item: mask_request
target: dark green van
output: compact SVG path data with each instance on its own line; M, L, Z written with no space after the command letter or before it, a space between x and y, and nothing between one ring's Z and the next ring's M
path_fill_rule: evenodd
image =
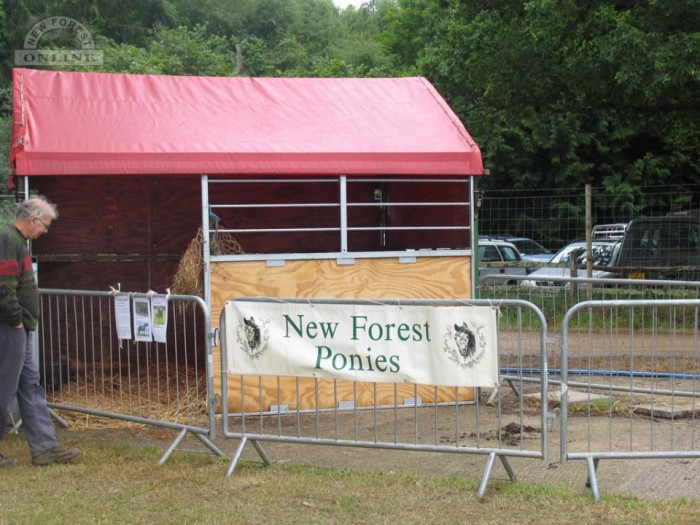
M620 248L617 265L623 268L624 272L620 277L648 279L700 280L700 217L651 217L635 219L629 223Z

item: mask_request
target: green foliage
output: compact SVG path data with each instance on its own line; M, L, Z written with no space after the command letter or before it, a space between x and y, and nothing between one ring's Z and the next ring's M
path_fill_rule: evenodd
M236 56L235 45L223 37L209 34L205 26L197 26L191 30L181 26L174 28L157 27L152 33L152 37L146 49L127 44L118 44L105 38L99 40L104 52L104 64L100 71L154 74L186 75L229 76L236 73Z
M184 27L171 28L159 27L153 32L153 37L147 48L150 59L158 65L161 73L173 75L185 75L190 74L216 76L228 76L235 72L235 54L232 50L230 43L223 37L208 34L205 26L196 26L192 31Z
M359 8L338 9L328 0L127 0L2 0L0 18L0 115L7 115L6 95L14 56L32 23L48 15L68 15L84 23L105 53L105 64L98 71L194 75L238 75L237 51L243 59L240 74L252 76L377 76L426 75L453 107L479 145L492 176L481 180L482 189L580 188L591 183L618 197L615 206L630 217L657 204L639 187L662 184L689 207L698 206L683 188L697 181L700 174L700 116L698 66L700 51L700 0L677 2L653 0L592 0L583 4L575 0L369 0ZM65 47L72 44L70 35L55 33L45 45ZM522 216L523 224L540 218Z
M487 164L493 175L485 184L493 188L568 188L590 183L615 188L627 184L631 188L654 183L679 188L698 179L698 93L697 58L700 54L700 3L696 0L685 2L614 2L599 0L582 4L573 0L507 1L451 1L420 53L418 65L456 109L481 147Z
M431 27L433 18L441 14L433 0L398 0L397 3L386 1L379 3L377 7L382 29L376 40L388 48L395 57L398 68L408 74L416 74L415 63L425 43L425 38Z

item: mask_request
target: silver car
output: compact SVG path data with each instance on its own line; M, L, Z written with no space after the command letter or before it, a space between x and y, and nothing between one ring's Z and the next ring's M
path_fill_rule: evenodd
M567 283L563 281L552 281L551 277L564 278L571 277L570 260L573 253L577 253L577 278L587 278L587 272L585 268L587 259L586 248L586 242L582 240L569 244L556 253L549 262L552 266L537 269L528 275L528 279L520 282L525 286L537 286L564 287ZM615 264L619 251L620 239L594 239L592 243L592 261L594 267L610 267ZM592 271L592 278L603 278L614 277L613 273L598 269Z
M528 270L522 263L522 258L520 253L514 244L502 240L481 238L478 241L479 277L479 283L498 284L503 284L504 280L489 279L488 277L492 275L527 275ZM506 282L509 284L515 284L518 282L514 280Z
M521 237L508 237L502 239L515 245L520 253L523 260L529 260L542 262L546 262L550 260L554 254L539 243L529 238Z

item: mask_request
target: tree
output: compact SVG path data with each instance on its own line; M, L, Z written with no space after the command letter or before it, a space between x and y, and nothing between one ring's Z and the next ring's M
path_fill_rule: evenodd
M440 18L432 17L433 33L424 36L418 66L455 108L483 150L485 160L493 175L486 184L496 188L581 187L584 183L605 184L612 192L624 185L635 188L647 184L684 184L698 181L699 135L697 58L700 54L700 1L677 2L592 0L584 5L574 0L503 1L449 0L440 11Z
M230 76L236 73L236 61L235 48L230 41L222 37L208 34L205 26L197 26L191 30L184 27L171 28L159 27L153 31L151 39L146 48L141 48L128 44L118 44L106 38L99 40L104 49L105 61L102 71L153 74Z

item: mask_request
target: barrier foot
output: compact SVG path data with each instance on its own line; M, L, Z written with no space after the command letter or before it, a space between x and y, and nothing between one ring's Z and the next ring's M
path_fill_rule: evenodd
M233 473L236 467L246 443L249 439L245 436L241 438L241 439L233 457L231 463L225 477L230 477ZM272 462L268 455L260 443L256 440L252 440L252 444L260 456L264 464L268 466L272 464Z
M21 425L21 419L17 422L16 422L12 413L9 414L12 427L12 431L9 433L19 434L19 429Z
M494 387L491 392L485 404L488 406L490 406L494 404L500 392L500 384Z
M50 414L58 423L60 425L64 428L68 428L69 424L54 411L50 408L48 409Z
M159 461L157 465L163 465L167 460L188 432L187 429L183 429L173 442Z
M521 396L521 392L518 389L514 381L510 379L506 380L511 389L514 393L519 400Z
M210 440L203 434L195 433L195 437L200 440L200 442L206 446L212 453L219 457L223 457L225 454Z
M189 430L184 427L159 461L157 465L163 465L169 458L176 448L186 436ZM226 456L216 445L203 435L198 433L194 433L195 437L211 451L214 455L221 457Z
M236 467L241 455L246 443L247 443L248 439L246 436L243 436L240 441L237 447L231 462L226 474L226 478L231 477Z
M258 453L266 466L268 466L272 464L271 460L264 449L263 448L259 441L255 440L252 443Z
M510 481L516 481L516 475L509 462L507 456L499 456L501 460L501 462L504 468L509 476Z
M496 456L496 452L491 452L488 457L486 466L479 489L478 488L477 497L479 498L483 498L490 475Z
M597 480L596 472L599 460L598 459L594 459L590 456L586 457L586 461L588 468L588 479L586 483L586 486L591 488L592 493L593 497L596 502L600 501L600 494L598 485Z
M477 497L481 499L485 494L488 481L497 455L495 451L489 454L487 462L480 486L477 493ZM506 456L498 456L509 477L510 481L515 481L516 477L515 473Z

